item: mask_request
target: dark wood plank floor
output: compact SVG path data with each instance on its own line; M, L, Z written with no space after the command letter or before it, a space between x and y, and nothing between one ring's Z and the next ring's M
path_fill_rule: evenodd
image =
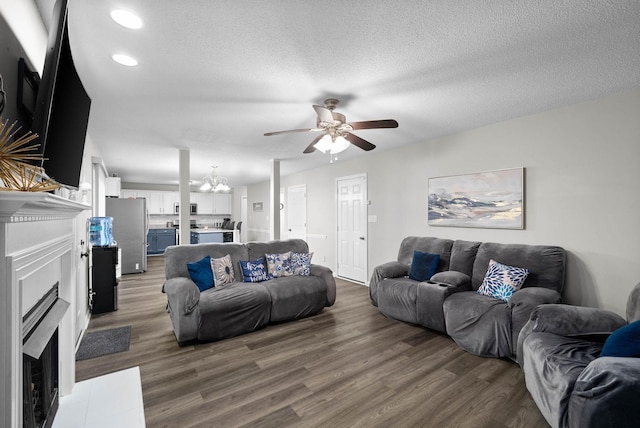
M477 357L463 351L449 338L420 327L388 319L370 304L366 287L339 280L337 304L314 317L267 327L256 332L217 342L178 346L165 307L166 297L161 291L164 275L163 257L150 257L147 273L123 276L119 286L119 311L93 316L88 331L131 325L132 333L130 351L77 362L76 381L136 366L140 366L147 427L213 427L240 426L263 427L512 427L548 427L526 389L522 373L517 364L510 361Z

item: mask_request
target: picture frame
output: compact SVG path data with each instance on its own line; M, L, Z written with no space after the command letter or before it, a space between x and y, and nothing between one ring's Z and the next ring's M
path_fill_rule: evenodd
M254 202L252 206L253 210L253 212L262 212L263 210L263 202Z
M524 167L514 168L458 175L428 178L428 226L468 227L506 229L524 229L525 225L524 220Z

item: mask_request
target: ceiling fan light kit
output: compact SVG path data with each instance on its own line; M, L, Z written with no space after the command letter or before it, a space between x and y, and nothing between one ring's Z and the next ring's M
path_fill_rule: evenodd
M376 146L352 133L353 130L390 128L398 128L398 122L392 119L368 121L356 122L347 123L345 115L335 111L334 110L339 102L337 99L329 98L324 101L325 106L312 105L317 115L316 128L298 129L265 133L264 136L270 136L283 134L301 132L324 132L320 136L316 137L311 143L303 152L305 154L313 152L317 150L323 153L331 153L331 163L337 154L347 149L350 145L354 145L366 151L373 150Z

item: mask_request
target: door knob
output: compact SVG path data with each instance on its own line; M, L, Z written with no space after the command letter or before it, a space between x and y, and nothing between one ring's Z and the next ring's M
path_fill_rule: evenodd
M365 237L361 237L358 239L362 240L365 240Z

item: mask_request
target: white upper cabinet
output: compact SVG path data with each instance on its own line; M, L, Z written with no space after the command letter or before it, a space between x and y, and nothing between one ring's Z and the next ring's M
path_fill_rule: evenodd
M232 211L232 194L214 193L213 196L213 204L214 210L213 214L221 215L226 214L231 215Z
M197 212L199 215L208 214L214 214L214 201L212 193L202 193L192 192L190 196L190 201L197 204Z

